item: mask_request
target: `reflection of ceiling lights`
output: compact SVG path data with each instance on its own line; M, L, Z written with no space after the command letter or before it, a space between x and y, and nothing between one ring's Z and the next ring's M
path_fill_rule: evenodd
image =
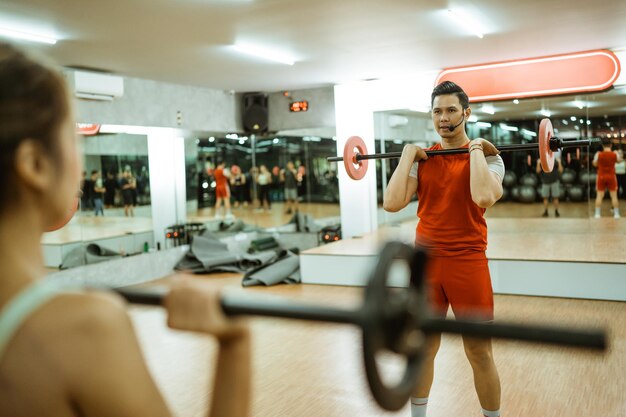
M566 119L562 119L562 124L567 125L569 124L567 120Z
M209 142L214 142L215 141L215 137L209 137Z
M470 115L469 119L468 117L468 122L477 122L478 120L477 116L473 115Z
M18 31L13 30L4 28L0 28L0 36L29 41L34 42L49 44L53 45L57 43L57 39L51 37L35 34Z
M492 124L487 122L476 122L476 126L480 128L491 128Z
M549 117L547 118L551 117L551 112L547 109L543 109L539 112L545 117Z
M587 125L591 125L591 121L589 120L587 120L586 123Z
M483 104L481 108L481 111L488 114L493 115L495 114L495 110L493 106L494 105L487 104Z
M514 126L510 126L503 123L499 123L501 124L499 125L501 129L509 131L513 131L515 132L519 131L519 128Z
M483 31L478 23L470 16L466 13L462 11L458 10L454 10L448 9L448 15L459 24L463 27L467 28L471 32L478 37L482 39L484 36Z
M334 135L332 138L333 141L336 141L337 139L336 135L335 137Z
M526 129L521 129L521 133L528 136L532 137L536 137L538 135L534 132Z
M279 143L280 140L278 138L274 138L273 141L274 145L275 144Z
M580 109L583 109L584 107L584 103L582 101L578 101L578 100L574 102L574 105Z
M228 139L237 139L239 138L237 134L235 133L231 134L226 134L225 138L226 137Z
M576 121L577 119L577 117L575 116L571 116L570 119L572 121Z
M580 130L579 126L577 125L575 125L574 128L576 130Z
M520 101L518 99L514 99L513 102L515 104L519 104Z
M579 123L582 124L584 123L584 120L583 119L579 119Z

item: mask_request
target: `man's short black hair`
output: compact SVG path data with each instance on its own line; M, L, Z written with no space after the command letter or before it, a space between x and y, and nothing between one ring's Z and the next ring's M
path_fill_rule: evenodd
M449 95L453 94L457 96L461 105L463 109L467 109L469 106L469 99L467 95L462 88L453 82L449 81L444 81L435 87L431 95L431 108L433 104L436 96L443 95Z
M612 140L608 137L604 137L600 139L603 147L610 147L612 144Z

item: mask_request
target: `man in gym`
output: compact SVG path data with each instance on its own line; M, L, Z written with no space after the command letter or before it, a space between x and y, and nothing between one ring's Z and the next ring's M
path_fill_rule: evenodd
M615 164L622 161L623 157L621 150L617 151L612 151L612 146L611 139L607 137L602 139L603 150L596 153L592 165L597 168L596 188L597 192L595 204L595 218L601 218L601 205L607 189L608 189L611 198L613 214L614 218L620 218L618 195L618 186L615 168Z
M542 171L541 166L541 162L538 158L536 165L536 172L540 177L542 182L541 193L543 199L544 211L541 217L547 217L549 216L548 212L549 198L552 197L552 201L555 209L555 217L560 217L559 208L560 184L559 176L563 173L563 167L559 154L555 159L555 163L551 172L547 173Z
M444 82L435 87L431 95L432 119L435 129L442 141L428 149L468 148L467 154L428 157L422 148L409 144L404 147L400 161L389 182L384 197L384 210L395 212L405 207L417 192L419 203L417 214L419 220L416 232L416 243L429 248L430 257L426 272L428 299L433 314L444 317L451 306L455 316L460 319L482 321L493 321L493 294L486 255L487 227L484 217L485 210L496 202L502 195L502 180L504 176L504 165L494 145L482 138L470 140L465 131L465 124L471 113L468 97L461 87L451 82ZM500 417L500 383L492 352L491 340L463 336L465 352L473 371L475 388L482 408L482 415L488 417ZM427 337L425 359L421 378L416 387L411 402L412 417L424 417L434 374L434 360L440 345L441 334Z

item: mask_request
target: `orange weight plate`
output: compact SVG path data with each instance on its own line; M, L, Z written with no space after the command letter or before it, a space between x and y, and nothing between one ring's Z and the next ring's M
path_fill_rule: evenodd
M361 137L357 136L352 136L347 141L344 147L343 160L346 171L349 177L355 180L360 180L365 176L368 166L368 160L357 161L356 156L358 154L363 155L367 154L367 149L365 143Z

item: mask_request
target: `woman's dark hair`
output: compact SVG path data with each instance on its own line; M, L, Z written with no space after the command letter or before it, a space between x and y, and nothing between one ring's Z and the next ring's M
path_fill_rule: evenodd
M15 194L14 184L15 180L14 163L15 153L21 142L27 139L39 142L45 150L49 152L54 159L58 159L57 143L62 125L70 110L70 105L64 78L59 71L30 57L10 44L0 42L0 211L4 210Z
M431 97L431 108L433 104L436 96L443 95L449 95L453 94L457 96L462 107L462 109L467 109L469 106L469 99L467 95L462 88L453 82L449 81L444 81L436 86L432 92Z

